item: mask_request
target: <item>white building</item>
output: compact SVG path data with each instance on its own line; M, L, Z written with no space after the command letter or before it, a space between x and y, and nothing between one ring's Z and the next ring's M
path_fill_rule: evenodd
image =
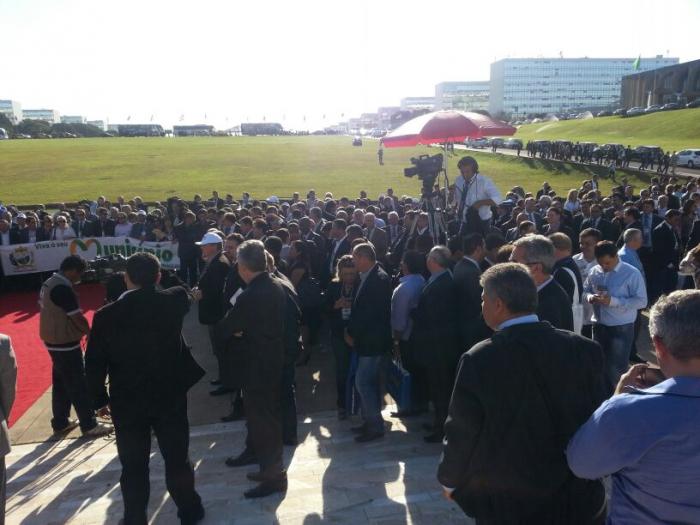
M453 109L465 111L478 110L488 110L489 104L489 81L450 81L438 83L435 87L435 107L442 110Z
M89 120L88 119L87 124L98 128L103 131L107 130L106 129L106 125L104 120Z
M21 105L18 101L8 100L0 100L0 113L5 114L12 124L18 124L22 119L22 112Z
M535 114L579 112L585 110L615 109L620 104L622 76L638 71L645 71L679 63L677 58L665 58L659 55L653 58L509 58L491 63L489 110L493 116L503 113L507 116L517 117Z
M435 97L406 97L401 99L400 106L402 110L411 109L425 109L423 108L432 109L435 107Z
M65 115L67 116L61 116L60 119L61 123L68 124L85 124L88 122L87 121L86 117L75 115L71 116Z
M61 123L60 114L57 110L47 109L31 109L29 110L23 110L23 119L34 120L40 120L45 121L51 124Z

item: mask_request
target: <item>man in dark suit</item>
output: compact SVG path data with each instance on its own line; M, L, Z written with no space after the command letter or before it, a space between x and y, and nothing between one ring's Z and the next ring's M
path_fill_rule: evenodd
M199 227L195 222L196 218L195 214L188 210L184 215L183 222L174 228L174 235L177 241L178 256L180 261L179 277L191 287L194 287L198 278L198 266L200 255L199 247L195 244L202 236Z
M552 273L556 261L555 257L554 246L551 240L541 235L530 235L517 240L514 244L514 249L509 260L526 265L538 290L537 313L540 320L547 321L554 327L571 331L574 330L573 314L571 301L565 290L554 280Z
M229 393L230 389L222 385L220 379L220 372L222 367L221 358L221 349L217 346L214 331L216 323L223 318L225 311L225 306L223 298L225 285L229 270L230 263L223 253L223 240L216 232L206 232L200 241L195 243L200 248L205 265L199 279L197 287L193 289L193 296L198 302L198 312L199 322L207 327L210 338L211 348L218 362L216 377L211 384L219 387L209 393L214 396L223 395Z
M115 228L115 222L109 218L108 210L105 208L98 208L97 213L98 219L92 222L90 236L95 237L109 237L114 236Z
M693 223L689 236L686 247L686 252L691 250L697 246L700 242L700 219L696 219Z
M160 277L160 265L154 255L141 252L128 258L125 278L128 290L122 297L99 310L95 315L86 353L86 375L89 389L96 408L110 406L116 433L116 443L122 470L120 481L124 504L124 524L146 524L149 493L148 468L151 444L151 430L155 433L165 464L166 486L178 509L178 516L182 524L195 524L203 518L204 510L194 485L194 470L188 457L189 425L187 417L187 391L204 373L191 357L181 335L183 319L189 308L189 298L184 288L178 286L162 291L155 289ZM104 386L109 375L109 395Z
M421 293L417 305L412 314L413 325L409 343L416 351L418 363L426 369L430 396L435 409L434 419L430 434L424 437L426 442L433 443L441 442L444 436L443 427L446 417L457 360L458 323L457 292L449 269L450 251L445 246L434 246L428 255L426 265L431 275Z
M388 247L388 241L386 232L376 226L376 218L374 213L366 213L364 216L364 222L365 226L364 233L365 238L374 246L377 257L377 261L384 262Z
M619 233L613 224L602 216L603 212L602 207L598 204L592 204L590 210L590 217L581 222L579 231L582 231L588 228L593 228L601 232L602 239L614 242L618 239Z
M323 282L327 284L335 273L338 260L344 255L349 254L351 249L350 242L346 233L347 224L345 219L334 219L332 223L332 227L330 235L333 240L329 249L329 254L322 275L324 277Z
M380 367L392 346L391 319L391 301L392 289L390 277L381 268L377 262L374 249L371 244L364 243L356 246L353 250L353 259L359 274L359 281L347 327L346 341L359 356L355 382L361 401L363 425L352 429L360 435L355 438L357 442L368 442L384 436L384 422L381 415Z
M483 332L483 324L481 320L481 294L482 290L479 281L481 273L480 263L484 255L484 241L480 234L471 234L464 238L463 250L465 255L454 267L454 284L457 291L457 304L460 338L457 357L481 339Z
M675 290L677 285L677 275L680 258L681 239L680 234L681 212L670 208L666 213L665 220L652 231L652 243L653 247L652 258L652 270L658 278L651 279L652 291L650 300L654 300L662 294L667 294Z
M75 211L74 220L70 223L77 238L83 238L92 236L93 227L92 222L87 219L85 210L79 206Z
M398 240L402 235L404 231L404 227L400 223L399 216L396 211L392 211L388 213L388 223L386 227L388 249L391 249Z
M259 498L287 490L287 476L283 464L283 452L281 406L281 392L285 352L284 340L286 311L288 297L284 286L267 272L267 263L263 243L257 240L249 240L238 246L237 261L239 273L247 288L237 297L235 304L217 326L216 335L222 346L234 338L239 338L246 360L243 380L244 402L248 432L244 451L239 456L226 459L226 465L232 467L259 464L259 471L248 473L247 478L260 484L245 492L245 498Z
M454 501L478 523L603 523L605 492L601 482L580 480L573 476L567 465L565 451L568 441L605 398L602 351L597 343L572 333L554 329L549 323L538 320L536 287L524 266L507 263L489 268L481 277L484 289L483 318L496 333L490 338L479 343L462 356L445 426L445 445L438 471L438 479L444 488L446 497Z

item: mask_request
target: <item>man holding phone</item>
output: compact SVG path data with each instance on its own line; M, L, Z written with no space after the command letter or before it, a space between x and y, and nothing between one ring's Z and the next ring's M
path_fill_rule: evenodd
M700 514L698 487L700 483L700 346L700 325L697 321L697 313L700 309L700 290L684 290L662 297L650 310L649 329L660 369L651 368L643 364L634 365L620 379L613 397L602 404L570 441L566 453L569 467L577 477L593 480L612 475L612 486L608 523L696 523Z
M638 310L647 306L647 295L644 279L640 272L631 265L620 260L615 244L609 241L597 242L594 253L598 264L592 268L584 286L584 300L593 306L593 338L602 346L605 359L605 370L611 391L628 367L630 352L634 338L634 324Z

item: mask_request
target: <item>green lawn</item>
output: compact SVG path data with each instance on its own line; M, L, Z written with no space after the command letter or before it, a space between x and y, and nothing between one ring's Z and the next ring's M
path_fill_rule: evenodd
M432 148L386 149L384 166L377 165L377 142L366 139L364 147L352 147L349 137L310 137L136 138L13 140L0 142L0 202L22 204L44 203L94 198L102 194L113 200L118 194L130 198L138 194L147 200L159 200L175 194L188 198L197 192L207 195L215 188L222 194L231 192L237 197L246 190L258 199L273 195L288 197L295 191L304 193L311 187L321 194L331 190L336 198L344 195L354 197L364 188L373 198L390 186L399 194L418 195L421 182L403 176L403 168L410 166L409 157L424 153L436 153ZM488 154L473 153L480 163L482 173L492 176L502 191L517 185L535 191L545 179L559 192L564 192L590 177L593 168L529 159L494 157ZM450 158L450 179L455 180L457 162L461 152Z
M657 145L666 150L676 151L691 147L700 147L700 108L661 112L634 117L624 118L615 116L590 119L539 123L520 126L515 136L525 141L542 139L547 140L562 139L576 141L603 143L619 143L633 147L641 145Z

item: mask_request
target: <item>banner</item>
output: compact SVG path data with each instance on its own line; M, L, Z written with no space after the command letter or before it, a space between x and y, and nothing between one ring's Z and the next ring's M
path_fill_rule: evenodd
M145 251L154 254L159 260L164 269L179 269L180 262L177 253L177 243L168 242L143 242L133 238L123 237L102 237L94 238L75 239L60 241L45 241L34 243L5 246L0 246L0 262L5 276L54 271L58 269L63 259L69 255L79 255L88 261L97 257L115 254L120 254L127 258L134 253Z

